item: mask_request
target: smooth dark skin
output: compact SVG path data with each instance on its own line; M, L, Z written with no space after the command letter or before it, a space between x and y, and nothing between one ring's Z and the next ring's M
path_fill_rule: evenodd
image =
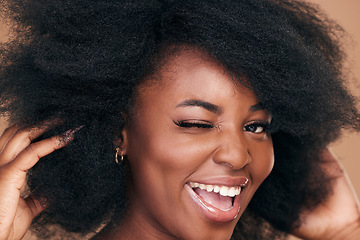
M155 85L150 79L139 88L139 95L134 107L135 111L129 124L124 131L124 147L128 157L132 175L130 186L130 207L120 231L124 239L133 239L147 236L151 239L229 239L238 220L258 187L271 171L274 159L271 136L259 128L257 134L242 129L257 120L268 124L272 119L266 111L255 107L259 103L253 93L240 84L236 85L221 67L210 61L204 61L205 56L195 56L191 51L184 54L169 60ZM237 218L229 222L221 223L210 221L202 215L184 188L189 181L201 182L205 179L216 177L237 177L244 176L250 180L241 204L241 211ZM184 121L215 125L211 128L181 128L173 122ZM122 229L126 229L126 235Z
M239 84L235 84L224 69L200 51L195 49L183 51L175 57L169 59L156 76L149 76L139 88L133 112L129 114L128 123L123 131L124 141L120 144L127 157L131 173L129 184L129 194L130 204L123 221L114 228L102 231L93 239L229 239L238 220L258 187L271 171L274 161L271 137L259 127L245 128L256 121L267 122L271 121L271 116L259 106L259 102L252 91ZM16 125L6 130L0 139L0 226L0 239L20 239L26 232L33 218L45 208L31 197L24 199L20 198L20 189L24 185L26 173L40 158L65 145L76 135L70 135L64 140L64 136L58 136L35 143L30 141L45 132L45 128L20 129ZM339 170L331 173L338 177L334 185L334 194L322 205L316 211L303 213L304 223L299 229L293 230L296 235L309 239L359 239L360 225L358 204L344 173L331 153L326 150L323 157L329 161L323 168ZM183 188L188 181L198 181L215 176L225 176L229 177L246 176L249 180L241 206L240 214L234 220L224 223L216 223L205 218ZM188 127L180 127L173 122L180 120L214 125L208 128Z

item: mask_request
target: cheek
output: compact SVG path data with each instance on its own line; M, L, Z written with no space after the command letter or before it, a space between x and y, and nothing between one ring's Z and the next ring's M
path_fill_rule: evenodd
M157 136L137 135L138 137L131 142L136 143L136 148L129 152L129 157L131 161L135 161L137 166L141 165L142 171L145 175L151 169L157 172L158 177L169 178L173 181L185 183L186 177L197 170L209 157L209 147L205 144L198 144L202 141L193 142L195 141L187 141L183 139L177 138L172 134L172 137L168 137L164 130L162 134Z
M177 136L172 129L160 128L148 128L140 126L129 129L128 140L128 156L134 181L139 183L144 181L153 183L164 188L171 186L174 189L181 189L186 182L188 176L199 168L208 157L206 144L198 144L203 141L199 139L195 141L189 137ZM156 129L161 129L161 131L156 131Z
M270 140L256 144L254 144L254 147L250 148L250 153L252 158L252 162L249 166L250 173L253 180L254 185L257 187L263 182L270 173L273 167L274 163L274 156L273 145L271 139Z

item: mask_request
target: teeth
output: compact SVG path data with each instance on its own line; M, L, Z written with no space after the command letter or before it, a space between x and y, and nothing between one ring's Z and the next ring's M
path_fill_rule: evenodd
M229 188L224 186L222 186L220 190L220 195L224 196L228 196Z
M207 187L203 184L199 184L199 188L203 190L207 189L205 188Z
M241 192L241 187L237 187L235 193L235 195L239 195Z
M220 187L216 185L214 186L214 190L213 190L215 193L219 193L220 191Z
M228 196L233 197L235 196L235 187L231 187L228 192Z
M191 182L189 183L192 188L197 188L197 187L203 190L205 190L209 192L213 191L216 193L218 193L223 196L228 196L233 197L239 195L241 192L241 187L239 186L235 186L229 187L225 186L211 185L202 184L194 182Z

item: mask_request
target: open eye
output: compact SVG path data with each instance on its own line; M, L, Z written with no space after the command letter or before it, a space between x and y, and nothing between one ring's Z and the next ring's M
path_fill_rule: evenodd
M210 123L211 122L192 120L182 120L180 121L174 121L175 124L180 127L185 128L213 128L215 127L214 124Z
M269 125L269 123L261 122L251 122L253 123L246 124L243 128L244 131L246 131L258 134L260 133L267 132Z

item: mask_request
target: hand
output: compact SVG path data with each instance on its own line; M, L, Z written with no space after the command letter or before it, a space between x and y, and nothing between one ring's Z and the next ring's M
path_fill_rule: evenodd
M360 239L360 213L358 200L353 190L350 182L344 170L331 152L327 149L322 154L322 156L325 161L322 166L329 176L333 178L332 193L325 203L320 204L315 210L303 212L300 217L303 222L300 227L294 230L293 234L301 238L308 239L315 239L328 240L332 239L351 240L356 240Z
M44 210L45 206L37 199L33 195L23 198L20 195L20 189L25 185L27 171L35 165L41 157L43 157L60 148L64 147L73 137L73 132L69 131L66 135L56 136L38 142L32 143L33 140L40 136L50 128L48 126L19 129L16 125L7 129L0 138L0 228L0 240L10 240L21 239L27 231L34 217L35 217Z

